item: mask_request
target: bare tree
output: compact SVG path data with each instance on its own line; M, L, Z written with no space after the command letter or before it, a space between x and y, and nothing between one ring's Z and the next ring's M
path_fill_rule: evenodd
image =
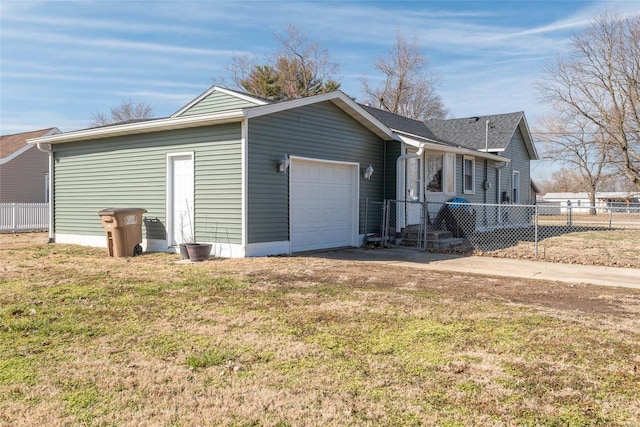
M582 180L582 177L576 170L564 168L552 173L551 178L541 181L539 184L543 193L552 192L569 192L571 193L584 191L584 184Z
M611 163L624 173L635 186L640 189L640 15L625 17L617 13L605 12L594 20L583 33L573 36L573 50L570 55L560 58L546 68L544 77L538 84L543 96L552 106L554 110L566 117L579 117L584 119L595 129L592 144L606 148Z
M437 119L444 119L448 113L443 104L441 97L436 93L435 88L437 82L433 75L427 71L428 62L416 40L408 42L399 31L396 36L396 44L390 49L388 58L377 58L374 63L374 68L384 75L384 84L379 87L374 87L364 78L362 82L364 91L367 97L366 102L390 112L418 120Z
M269 99L276 100L295 99L338 90L341 85L333 78L337 72L338 66L330 60L329 51L320 47L318 43L310 39L296 26L288 24L282 33L274 35L281 45L280 49L266 59L266 63L260 64L246 56L235 56L230 67L233 83L238 88L248 93Z
M609 177L608 173L610 157L603 132L584 117L567 115L559 111L558 116L545 118L540 121L540 126L534 133L538 141L544 143L545 148L543 158L560 162L572 172L571 180L580 191L584 191L588 194L591 206L595 206L596 201L595 194L605 183ZM596 215L596 210L592 209L591 214Z
M149 104L142 102L135 102L130 99L129 100L120 102L122 103L116 107L111 108L109 114L97 112L93 113L88 127L97 127L134 120L139 120L148 119L153 117L153 112L152 108Z

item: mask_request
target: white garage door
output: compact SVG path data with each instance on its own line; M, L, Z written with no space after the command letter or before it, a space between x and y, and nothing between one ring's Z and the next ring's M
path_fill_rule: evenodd
M357 238L357 188L358 166L353 164L335 163L303 159L292 159L290 170L291 183L290 188L290 207L291 211L290 226L291 252L295 252L338 247L355 246Z

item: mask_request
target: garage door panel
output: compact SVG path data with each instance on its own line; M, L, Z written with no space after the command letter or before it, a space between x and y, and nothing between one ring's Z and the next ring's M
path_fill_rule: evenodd
M357 204L355 200L358 168L354 165L340 164L318 161L312 161L293 159L291 169L290 203L291 207L291 246L293 252L308 250L348 246L353 245Z

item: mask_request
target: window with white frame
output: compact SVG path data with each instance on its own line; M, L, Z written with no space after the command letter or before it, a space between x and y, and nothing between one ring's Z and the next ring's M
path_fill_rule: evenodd
M444 191L443 182L444 156L440 154L428 154L425 156L426 160L426 191L429 192L440 193Z
M519 171L513 171L512 178L512 203L517 204L521 201L519 199L520 197L520 175Z
M464 156L463 161L463 192L466 194L475 194L475 158L470 156Z
M436 153L429 153L425 155L425 191L428 193L434 193L455 194L455 181L456 159L455 154L449 153L444 154Z

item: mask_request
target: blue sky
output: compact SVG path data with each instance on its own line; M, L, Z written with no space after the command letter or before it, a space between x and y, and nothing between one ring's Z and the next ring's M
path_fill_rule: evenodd
M279 45L273 36L289 23L295 24L330 53L332 60L339 64L339 77L344 92L361 101L363 76L375 83L377 77L371 65L377 56L386 56L398 29L408 38L416 37L440 82L438 90L453 118L524 110L531 127L547 110L533 85L545 64L568 49L570 37L605 8L640 14L640 1L339 1L114 1L58 1L0 0L0 128L2 135L54 126L66 131L87 127L93 112L104 112L128 99L150 103L157 118L170 115L209 87L216 78L227 76L233 54L265 55L277 50Z

